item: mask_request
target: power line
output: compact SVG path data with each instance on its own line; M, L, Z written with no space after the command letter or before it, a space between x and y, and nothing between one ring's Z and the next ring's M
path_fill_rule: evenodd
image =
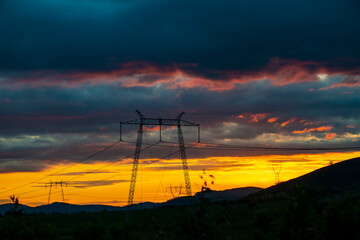
M196 149L213 150L240 150L244 151L255 150L275 150L282 151L280 150L291 151L326 151L347 150L360 150L360 147L320 147L316 148L296 147L271 147L253 146L243 145L225 144L221 144L204 142L200 142L200 145L196 147ZM171 148L172 146L161 144L156 145L158 146ZM162 143L167 143L171 144L171 142L162 141ZM124 141L130 143L134 143L136 142L126 141ZM144 143L142 144L144 145L148 145L150 144ZM201 146L201 144L206 144L205 146ZM190 145L192 144L188 144L186 145Z
M105 165L93 170L94 171L90 171L78 176L68 179L67 182L68 182L81 177L85 175L93 173L99 170L116 163L126 158L128 158L134 155L134 153L133 153L131 154L130 154L114 162L109 163ZM156 145L157 145L158 142L157 142L153 144L148 146L141 150L142 151L144 151Z
M94 181L89 183L86 184L88 185L92 185L103 181L108 180L115 177L123 174L124 173L120 173L113 175L109 177L99 180ZM180 152L180 150L173 152L162 157L158 158L159 159L165 159L175 154ZM199 143L193 143L195 144L191 144L191 146L184 147L187 149L190 148L194 146ZM144 165L152 164L154 162L148 162L150 163L145 163Z
M40 178L36 180L20 186L12 189L7 190L6 192L19 188L35 183L44 179L50 176L52 176L64 171L65 170L88 159L95 156L100 153L112 147L121 141L118 141L114 143L99 151L76 163L66 167L54 173L50 174L47 175L47 176ZM134 155L134 153L132 153L119 160L116 161L105 165L84 174L68 179L67 182L74 180L83 176L89 174L93 173L108 166L116 163L124 159L124 158L128 158ZM42 189L36 189L35 190L27 191L16 195L23 195L41 190ZM156 145L158 142L148 146L141 150L143 151L152 147ZM39 196L47 195L48 194L43 194ZM31 196L29 197L25 197L27 198L31 198ZM6 197L5 195L4 197L0 197L2 198Z
M162 183L162 179L164 175L164 170L163 171L161 178L158 173L159 171L157 167L155 166L160 183L157 189L155 196L154 201L156 201L158 192L159 192L160 188L160 185L163 189L164 193L166 199L167 199L166 190L165 192L164 187ZM169 154L172 153L173 148L175 143L176 136L174 136L172 144L170 150ZM166 161L165 166L165 168L163 169L166 169L168 163Z
M51 174L49 174L36 180L32 181L22 185L18 186L14 188L3 191L2 193L4 193L18 189L24 187L42 180L47 178L48 177L56 175L70 168L87 160L111 148L120 142L121 141L117 141L106 147L92 154L81 160L55 172Z
M37 189L36 189L24 192L16 194L14 195L19 196L20 196L30 193L36 192L43 189L39 188ZM3 198L9 197L7 196L1 196L0 199Z
M252 146L242 145L222 144L202 142L200 143L211 145L216 148L221 149L238 149L242 148L246 150L247 149L251 149L270 150L312 150L316 151L325 150L353 150L360 149L360 147L323 147L315 148L295 147L270 147ZM209 148L206 146L199 146L201 147L196 147L199 148Z

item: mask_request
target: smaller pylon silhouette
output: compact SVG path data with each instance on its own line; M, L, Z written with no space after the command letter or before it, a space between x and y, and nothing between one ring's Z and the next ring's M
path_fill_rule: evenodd
M49 192L48 201L48 205L50 204L51 192L53 185L56 189L58 185L59 187L60 185L61 189L63 202L65 203L64 193L63 186L66 186L67 188L67 183L62 180L60 181L58 181L52 182L50 179L49 183L44 184L46 189L49 185Z
M282 164L273 164L272 167L274 172L275 178L275 185L279 184L280 182L280 173L282 169Z
M166 191L171 193L173 197L174 198L179 197L183 192L184 189L185 191L185 187L181 185L179 186L172 186L170 183L170 186L166 188Z

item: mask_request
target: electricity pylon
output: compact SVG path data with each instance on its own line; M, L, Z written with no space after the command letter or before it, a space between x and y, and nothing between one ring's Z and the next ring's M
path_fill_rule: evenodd
M272 166L275 176L275 185L279 184L280 182L280 173L282 169L282 164L273 164Z
M161 137L161 126L177 126L178 140L179 144L179 148L182 161L182 165L184 173L185 185L186 193L189 197L192 194L189 174L186 154L183 134L181 126L192 126L198 127L198 142L200 142L200 125L183 120L181 118L184 112L180 113L175 119L151 118L146 118L140 111L136 110L139 116L139 118L122 122L120 122L120 141L122 141L122 125L139 125L139 129L137 135L137 139L135 149L134 159L129 192L128 201L128 205L132 205L135 190L135 186L138 167L141 149L143 132L144 126L148 125L159 126L160 138L160 142L162 141Z
M53 182L50 180L48 184L45 184L45 187L46 189L48 185L49 187L49 192L48 201L48 205L50 204L51 190L53 186L54 186L56 189L58 185L59 186L61 187L62 195L63 202L65 202L63 187L63 185L67 187L67 183L62 180L61 181L57 181Z
M170 192L172 194L173 198L179 197L182 193L182 190L186 188L181 185L179 186L172 186L170 183L170 186L166 188L166 192Z

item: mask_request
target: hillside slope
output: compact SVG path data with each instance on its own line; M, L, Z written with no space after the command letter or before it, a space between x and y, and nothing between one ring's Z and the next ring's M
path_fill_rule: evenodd
M200 203L202 199L207 199L213 202L226 201L234 201L239 200L248 195L251 194L255 193L261 190L262 190L262 188L252 187L245 187L241 188L237 188L220 191L199 192L194 195L195 196L185 197L181 197L173 199L170 200L164 203L163 202L163 206L174 206L183 205L196 204Z
M258 196L262 194L274 194L284 192L289 193L295 190L297 185L305 186L307 188L316 190L323 193L356 194L356 195L360 194L360 158L355 158L353 159L346 160L336 164L321 168L309 173L299 177L279 184L268 188L251 195L248 197Z

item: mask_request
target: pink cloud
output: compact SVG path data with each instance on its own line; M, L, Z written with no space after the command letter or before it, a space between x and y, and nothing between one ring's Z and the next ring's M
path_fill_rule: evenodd
M338 69L328 70L323 63L308 61L301 61L294 59L286 59L274 58L269 61L268 65L261 69L251 70L230 70L224 71L206 70L209 75L216 76L213 78L209 78L204 74L197 70L197 64L170 64L167 66L157 66L149 62L129 62L118 66L116 70L93 72L70 71L58 72L49 70L26 72L15 74L9 74L1 84L10 86L15 88L20 87L55 86L68 87L77 87L84 84L96 85L97 84L118 84L124 87L151 87L155 85L160 84L167 88L193 88L197 87L204 88L214 91L222 91L235 88L239 84L245 84L252 81L257 81L265 79L271 80L274 85L283 85L300 82L310 82L319 80L318 74L325 74L329 75L340 74L344 74L350 76L342 83L335 84L327 88L342 86L354 86L359 85L359 79L353 74L358 74L358 69L351 72L345 72Z
M335 88L344 87L356 87L360 86L360 76L347 76L341 81L343 82L333 84L329 86L318 89L320 90L327 90Z

